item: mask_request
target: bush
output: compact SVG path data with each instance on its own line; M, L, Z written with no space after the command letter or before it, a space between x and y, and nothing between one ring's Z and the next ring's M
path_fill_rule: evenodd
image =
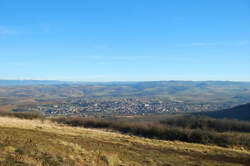
M128 122L120 122L113 120L107 121L109 120L102 119L74 117L65 117L61 118L55 118L51 120L73 126L89 127L96 128L105 128L117 131L124 133L140 136L148 138L155 138L165 140L177 140L186 142L206 144L215 144L220 146L235 145L239 145L248 147L250 140L249 136L244 136L244 140L241 136L239 138L235 139L230 138L229 136L223 133L201 129L204 123L197 122L195 126L201 126L194 129L183 127L184 128L173 126L167 126L164 124L156 122L136 122L132 123Z
M187 115L185 116L181 116L168 118L164 120L160 121L160 123L165 125L191 129L195 129L212 130L218 132L236 131L239 132L250 132L250 123L242 121L225 119L214 119L206 117L201 116L197 116Z
M44 117L40 114L33 112L24 112L26 113L22 112L0 112L0 116L14 117L22 119L28 119L32 120L33 119L43 119Z

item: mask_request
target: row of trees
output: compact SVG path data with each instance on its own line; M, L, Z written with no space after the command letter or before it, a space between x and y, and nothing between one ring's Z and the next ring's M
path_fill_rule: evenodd
M174 126L183 128L194 129L198 129L220 132L234 131L241 132L250 132L250 123L245 121L234 120L226 119L216 119L203 116L186 115L184 116L178 116L167 118L163 120L160 121L160 123L168 126Z

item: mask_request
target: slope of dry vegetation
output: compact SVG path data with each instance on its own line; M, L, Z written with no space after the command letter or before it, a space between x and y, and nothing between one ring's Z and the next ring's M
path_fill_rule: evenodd
M104 128L125 133L148 138L153 138L165 140L175 140L194 143L209 144L213 144L226 147L231 146L242 146L245 148L250 149L250 123L246 122L225 120L218 120L204 117L184 116L178 116L176 117L168 118L164 120L158 121L156 120L148 122L138 121L140 122L130 122L130 120L125 120L122 122L115 120L98 119L94 118L72 117L68 117L54 118L53 120L57 122L73 126L87 127L94 128Z
M150 139L99 130L76 127L72 127L59 124L46 120L42 121L37 119L29 120L5 117L0 117L0 165L17 165L21 166L28 165L64 165L113 166L122 165L127 166L152 165L152 166L183 165L249 165L250 152L248 150L240 149L227 148L175 141L163 141L155 139Z
M14 112L6 111L2 111L1 113L0 111L0 116L5 117L14 117L22 119L31 119L29 120L35 119L39 119L44 120L45 116L44 118L41 114L34 112Z

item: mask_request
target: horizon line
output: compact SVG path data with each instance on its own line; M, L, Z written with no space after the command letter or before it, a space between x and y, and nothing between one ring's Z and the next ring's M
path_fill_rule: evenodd
M72 80L54 79L0 79L0 81L54 81L63 82L82 83L104 83L121 82L166 82L175 81L192 82L250 82L250 80L218 80L180 80L176 79L162 80L121 80L103 81L98 80L96 81L78 80Z

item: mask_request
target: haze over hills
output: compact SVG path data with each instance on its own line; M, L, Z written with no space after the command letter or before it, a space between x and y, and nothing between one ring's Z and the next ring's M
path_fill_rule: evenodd
M173 99L177 101L181 101L192 102L195 100L198 102L219 102L224 101L240 103L248 102L250 99L250 82L241 82L219 81L164 81L142 82L116 82L98 83L76 82L52 81L18 80L0 80L0 86L2 84L0 97L8 97L13 96L20 97L28 97L45 98L50 96L57 97L111 97L134 96L145 96L164 97L169 99Z
M33 85L53 85L66 83L65 81L61 81L49 80L0 80L0 86L18 86Z
M51 80L34 80L22 79L14 80L0 79L0 86L12 86L31 85L42 85L61 84L96 84L115 85L121 85L121 84L125 85L138 84L136 85L147 84L148 86L157 85L185 85L199 85L200 87L210 85L218 85L216 86L222 85L220 86L227 85L240 85L238 84L246 85L250 85L250 82L242 81L181 81L177 80L159 81L120 81L100 82L102 81L97 82L79 81L71 81Z

